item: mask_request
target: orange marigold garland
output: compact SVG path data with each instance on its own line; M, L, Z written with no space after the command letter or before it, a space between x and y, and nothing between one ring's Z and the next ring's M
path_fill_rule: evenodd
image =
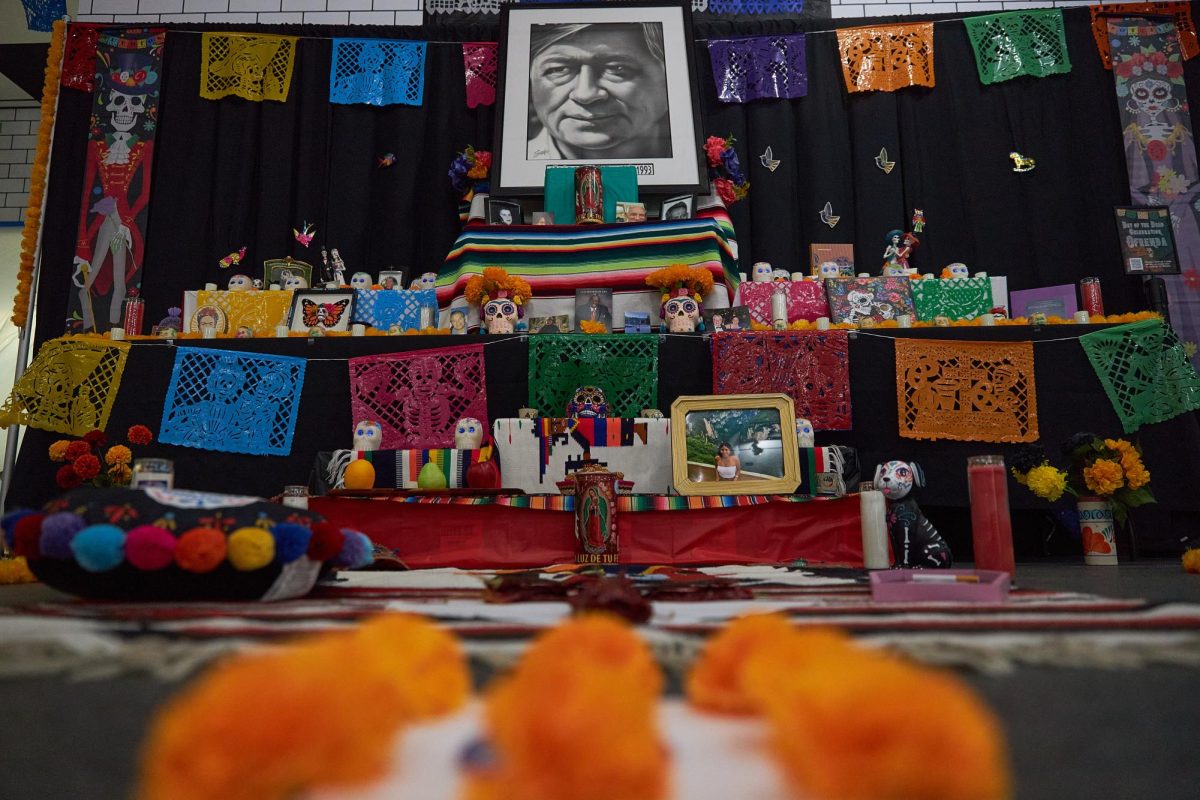
M45 194L47 169L58 98L66 29L66 22L59 20L54 23L44 76L37 147L31 175L31 183L20 252L16 295L13 304L12 323L18 327L25 327L28 320L30 294L32 289L35 256L40 232L42 207Z
M668 294L673 290L686 287L699 303L712 290L714 283L713 275L705 268L680 264L674 264L651 272L645 279L646 284L660 290L664 295L664 303Z

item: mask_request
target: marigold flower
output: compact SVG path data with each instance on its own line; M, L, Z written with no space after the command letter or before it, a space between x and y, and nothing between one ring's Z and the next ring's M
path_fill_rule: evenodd
M1035 467L1026 474L1025 482L1029 489L1037 496L1051 502L1057 501L1062 495L1066 487L1067 474L1052 466L1046 464Z
M1147 485L1150 480L1150 473L1139 463L1138 463L1125 468L1125 475L1128 488L1135 491Z
M1111 495L1125 484L1123 472L1120 463L1107 459L1097 459L1092 465L1083 469L1085 483L1088 489L1102 496Z
M61 462L65 460L67 451L71 442L65 439L63 440L58 440L51 444L48 450L48 454L51 461L56 462Z
M82 480L73 468L72 464L66 464L60 467L56 473L55 480L57 486L64 490L71 490L81 485Z
M608 332L606 327L603 322L588 320L581 320L579 323L580 329L583 333L590 334L603 334Z
M71 466L80 479L85 481L93 479L99 474L101 467L99 458L89 453L80 456L74 460Z
M94 429L83 436L83 440L96 447L103 447L107 442L107 438L103 431L96 429Z
M128 429L127 438L130 443L136 445L145 445L150 444L153 439L153 432L147 427L141 424L132 426Z
M128 464L132 458L132 453L129 448L123 445L115 445L109 448L105 456L105 462L109 465L117 465Z
M72 462L81 456L92 453L90 446L86 441L80 440L74 440L69 443L64 454L65 461Z
M125 486L130 483L132 475L132 471L130 467L124 464L115 464L109 468L107 472L113 484Z

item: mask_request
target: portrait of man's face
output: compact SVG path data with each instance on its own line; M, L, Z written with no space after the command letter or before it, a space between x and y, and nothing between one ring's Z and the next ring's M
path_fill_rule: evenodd
M670 125L662 26L661 22L533 25L531 30L528 153L529 159L626 158L671 158Z
M665 216L666 219L688 219L688 209L685 203L678 203L668 207Z
M507 225L512 225L512 213L510 209L506 208L501 208L498 213L499 223Z

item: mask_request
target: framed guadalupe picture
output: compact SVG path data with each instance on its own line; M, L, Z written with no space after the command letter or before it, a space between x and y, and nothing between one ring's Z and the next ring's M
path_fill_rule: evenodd
M296 290L293 295L288 324L290 330L296 332L311 332L315 327L323 332L334 331L349 331L352 317L355 293L353 289L337 290L309 290Z
M672 467L674 488L681 495L781 494L794 492L800 481L798 449L793 401L786 394L753 394L755 395L681 396L671 406Z
M542 194L547 166L635 165L640 188L659 193L708 191L708 182L700 148L699 99L693 53L690 3L683 0L626 2L507 5L503 8L492 185L497 194Z
M1181 270L1176 247L1170 211L1168 207L1115 207L1115 214L1118 227L1125 273L1131 275L1149 275L1180 274Z

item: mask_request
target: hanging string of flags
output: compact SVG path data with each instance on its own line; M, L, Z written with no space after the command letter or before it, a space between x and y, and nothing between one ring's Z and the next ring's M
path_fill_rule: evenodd
M780 35L737 37L707 40L717 97L724 103L742 103L763 99L795 99L807 95L808 83L806 36L835 33L844 80L849 92L894 91L914 86L934 87L935 26L962 21L971 42L981 83L989 85L1022 76L1043 77L1071 72L1062 9L1042 9L973 16L933 22L915 22ZM426 55L429 44L459 46L462 50L466 104L470 108L495 104L499 43L334 38L330 74L330 101L337 104L418 105L423 103ZM232 95L255 101L287 102L297 47L303 37L217 32L203 32L200 95L214 100ZM1110 17L1143 14L1172 16L1178 29L1184 58L1200 56L1200 43L1188 2L1100 4L1089 8L1098 53L1106 68L1111 68L1110 42L1105 25ZM94 23L71 23L61 81L63 86L92 92L97 34L106 25ZM709 0L705 8L712 13L785 13L794 4L788 0Z

